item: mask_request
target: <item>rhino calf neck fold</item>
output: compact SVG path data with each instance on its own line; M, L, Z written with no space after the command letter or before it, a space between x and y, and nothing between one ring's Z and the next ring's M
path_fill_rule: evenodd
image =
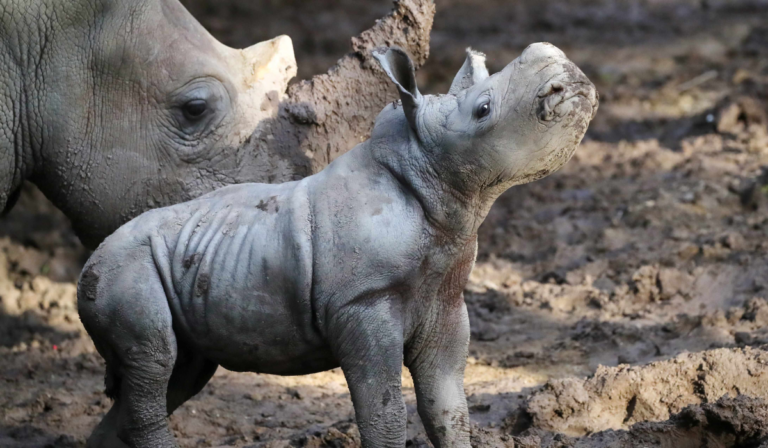
M204 386L219 364L229 369L287 375L306 374L341 366L347 378L364 447L399 447L405 445L406 411L401 393L401 367L404 363L413 375L420 414L435 447L469 447L469 418L462 384L470 332L463 291L476 256L477 230L495 199L509 187L548 175L572 157L598 107L595 87L561 51L549 44L534 44L499 73L488 75L482 54L470 51L447 96L421 95L416 85L412 61L398 48L379 50L373 54L399 91L401 102L387 106L378 117L371 138L339 158L321 172L299 181L275 185L248 184L226 187L189 202L144 213L107 238L86 264L78 288L78 305L81 319L107 364L107 392L116 402L89 439L88 447L175 447L166 417Z

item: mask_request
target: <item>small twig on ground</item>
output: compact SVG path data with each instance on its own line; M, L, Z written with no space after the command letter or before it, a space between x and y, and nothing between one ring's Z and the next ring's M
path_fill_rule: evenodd
M717 70L710 70L688 81L681 84L677 87L678 92L682 93L692 89L718 77L719 73Z

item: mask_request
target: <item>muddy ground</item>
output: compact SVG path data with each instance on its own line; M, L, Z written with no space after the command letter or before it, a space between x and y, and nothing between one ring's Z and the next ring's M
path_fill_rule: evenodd
M465 384L471 411L474 446L515 447L768 446L768 254L768 2L739 0L438 0L430 61L418 74L423 92L445 92L468 44L487 53L491 71L500 69L533 41L549 41L561 47L599 86L602 107L581 148L564 170L536 183L515 188L499 199L479 233L479 258L465 294L472 322L472 337ZM30 187L12 212L0 220L0 434L0 447L79 447L111 403L103 394L103 364L76 318L74 281L87 254L70 231L67 220ZM221 368L208 386L170 418L181 447L359 446L351 402L340 370L293 378L227 372ZM348 49L348 37L366 28L392 6L385 1L304 1L186 0L186 4L214 34L230 45L242 46L283 33L293 36L301 79L325 70ZM406 372L404 390L409 412L409 446L428 446L415 409L413 388Z

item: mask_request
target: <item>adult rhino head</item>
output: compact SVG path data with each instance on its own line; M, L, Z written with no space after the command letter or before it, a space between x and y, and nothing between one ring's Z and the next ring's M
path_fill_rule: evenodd
M331 73L285 89L297 70L290 39L283 36L240 51L225 46L212 37L177 0L1 0L4 14L0 18L0 60L4 73L0 120L0 209L10 207L24 179L34 182L72 221L75 231L86 246L94 247L121 224L148 209L185 201L227 184L247 182L275 182L296 179L317 170L369 133L377 111L390 99L384 77L366 63L368 49L392 40L425 60L434 7L429 0L401 0L393 13L353 42L355 53L344 58Z

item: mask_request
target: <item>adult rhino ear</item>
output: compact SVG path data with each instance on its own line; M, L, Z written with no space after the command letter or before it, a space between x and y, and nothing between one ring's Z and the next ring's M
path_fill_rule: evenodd
M463 65L455 77L448 94L456 95L460 92L488 78L489 74L485 65L486 55L467 47L466 51L467 55Z
M416 84L414 64L406 52L400 48L396 47L377 49L371 53L379 62L386 73L398 88L403 105L404 112L412 128L416 131L416 115L418 108L422 102L422 97L418 89Z

